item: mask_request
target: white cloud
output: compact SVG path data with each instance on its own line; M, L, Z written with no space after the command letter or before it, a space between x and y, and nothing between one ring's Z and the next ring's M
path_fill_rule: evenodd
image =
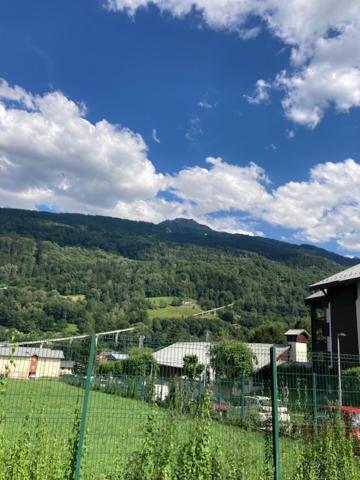
M264 80L260 79L256 82L255 91L253 95L244 95L244 98L251 104L259 104L264 102L268 100L269 98L269 89L272 88L272 85Z
M157 222L170 218L182 217L193 218L216 229L259 235L259 221L293 230L298 238L313 242L335 241L349 252L360 252L360 164L351 158L338 163L327 162L313 167L307 181L292 181L274 188L262 167L253 163L243 166L229 164L220 158L208 157L206 165L185 168L172 175L159 174L148 157L147 147L141 136L128 129L111 124L105 120L94 123L87 121L85 107L74 103L59 91L35 96L18 87L12 87L2 81L0 108L0 205L24 208L34 208L38 205L46 205L58 210L101 214Z
M128 202L153 198L164 184L164 177L156 172L154 166L147 157L147 147L142 137L125 128L110 124L104 119L92 125L84 116L84 109L58 92L49 93L42 96L33 97L19 87L12 88L3 82L6 87L1 90L3 101L0 105L0 200L2 204L7 203L9 198L13 198L13 204L21 206L25 200L32 208L38 203L50 202L61 204L64 208L77 209L92 208L96 211L115 208L118 201ZM14 198L18 193L18 203Z
M277 150L277 146L274 144L272 143L268 145L264 148L268 151L273 151L273 152Z
M6 80L0 78L0 100L13 101L23 105L29 109L33 109L35 104L35 100L34 96L25 91L22 87L17 86L11 87Z
M360 237L360 191L358 187L360 180L360 165L351 159L336 163L328 162L324 164L319 164L310 171L310 179L306 182L290 182L277 188L272 193L271 201L264 205L261 215L263 219L272 224L298 230L298 237L313 242L322 242L333 240L350 250L356 250Z
M360 0L348 0L344 2L337 0L178 0L104 0L104 4L112 11L124 11L131 15L135 14L137 10L151 4L155 5L162 11L168 11L177 17L182 17L195 10L200 13L204 22L211 28L237 31L244 38L250 38L258 33L261 27L266 27L287 46L291 49L289 69L277 76L273 86L284 90L283 107L288 118L295 122L313 128L318 124L327 108L334 106L338 111L345 112L351 108L360 106ZM257 104L268 99L270 84L259 79L254 94L246 97L249 102Z
M295 137L295 131L292 129L287 129L286 132L288 138L291 139Z
M154 128L152 131L152 138L155 143L159 144L161 143L159 138L158 135L157 130Z
M168 186L175 195L182 200L192 205L192 213L197 216L221 210L227 211L231 210L246 211L252 209L254 205L260 204L265 201L269 196L264 186L268 181L264 171L258 166L252 163L244 167L233 165L223 162L221 158L215 158L207 157L208 168L196 167L184 169L177 174L168 178Z
M252 236L264 236L264 233L256 229L256 227L250 219L242 220L236 216L228 215L219 217L205 216L196 219L201 223L207 225L214 230L236 234L240 234Z
M188 128L185 134L185 138L190 141L196 141L196 139L204 134L204 133L201 126L201 122L199 117L195 116L190 119L190 123Z
M203 109L210 110L216 107L216 104L214 103L210 103L210 102L206 100L202 100L197 103L198 106Z

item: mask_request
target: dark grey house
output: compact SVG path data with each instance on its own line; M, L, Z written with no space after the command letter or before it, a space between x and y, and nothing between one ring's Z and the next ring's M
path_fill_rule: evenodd
M341 335L341 354L360 355L360 264L352 267L311 285L309 288L315 292L305 299L305 303L310 307L312 330L312 347L314 352L320 352L337 353L337 340L339 334L345 334L346 336Z

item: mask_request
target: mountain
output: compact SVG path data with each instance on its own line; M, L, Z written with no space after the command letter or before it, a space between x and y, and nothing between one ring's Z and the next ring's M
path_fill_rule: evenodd
M140 322L147 337L159 343L190 338L205 338L209 333L214 338L226 336L255 341L282 341L284 330L291 326L308 326L308 311L304 303L308 285L358 262L351 259L309 245L295 245L265 238L217 232L192 220L178 219L158 224L79 214L61 214L10 209L0 209L0 340L15 333L18 338L40 338L51 335L64 335L121 328ZM231 309L222 310L215 316L193 317L192 313L232 304ZM184 297L193 300L195 310L185 311L177 306Z
M0 234L14 232L23 235L29 235L39 240L49 240L64 246L83 246L89 248L100 248L106 251L120 254L131 257L138 258L152 245L158 241L188 245L196 245L215 248L243 250L256 253L270 259L295 265L302 264L316 264L323 259L330 260L344 266L352 266L359 262L359 259L353 259L316 247L308 245L297 245L262 237L228 233L215 231L204 225L199 224L193 220L179 218L174 220L168 220L158 224L107 217L77 214L63 214L0 208Z

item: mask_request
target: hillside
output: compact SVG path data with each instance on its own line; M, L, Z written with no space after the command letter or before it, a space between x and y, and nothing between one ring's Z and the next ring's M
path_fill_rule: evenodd
M158 341L194 337L204 338L208 331L215 338L222 335L265 341L269 337L281 340L281 333L289 325L299 324L306 325L308 313L303 301L308 285L318 279L340 270L356 261L310 246L298 246L263 238L215 232L207 227L188 220L167 221L158 225L103 217L0 209L0 337L8 337L12 330L23 336L35 336L77 333L124 327L142 321L147 335L153 335ZM167 297L177 302L184 298L194 299L198 309L205 310L232 303L235 307L208 318L185 316L179 317L179 309L169 307L158 314L151 301L153 297ZM176 318L167 317L167 312L177 311Z

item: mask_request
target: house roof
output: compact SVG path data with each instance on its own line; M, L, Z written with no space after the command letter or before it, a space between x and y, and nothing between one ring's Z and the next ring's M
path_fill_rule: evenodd
M210 349L212 344L209 342L177 342L156 352L153 355L158 364L178 368L183 368L183 357L186 355L196 355L200 364L206 365L210 365ZM246 345L252 352L254 357L253 364L255 371L259 370L270 364L270 351L273 344L255 343L247 343ZM290 348L288 345L276 345L278 358Z
M112 352L113 353L108 353L105 355L107 360L116 360L114 361L121 360L125 360L129 358L129 355L124 353Z
M356 265L340 272L324 279L311 285L310 284L310 289L318 289L343 283L349 282L353 282L360 279L360 263Z
M28 357L37 356L40 358L45 358L62 359L64 358L64 354L62 350L55 350L44 348L21 347L17 347L14 349L11 347L2 346L0 349L0 356L3 357L13 358L22 357Z
M319 298L325 297L326 293L326 289L325 291L320 290L313 293L305 298L305 301L313 300Z
M285 336L296 336L304 334L305 334L309 339L310 335L307 331L308 330L302 329L289 329L286 333L285 331Z
M255 371L261 370L263 368L269 365L271 361L271 348L276 345L277 351L277 360L284 353L289 350L290 346L288 345L280 345L260 343L246 343L247 347L251 350L254 356L253 365Z
M178 368L183 368L183 357L186 355L196 355L200 364L207 365L210 363L210 352L211 342L177 342L156 352L153 355L156 361L161 365L163 365Z

